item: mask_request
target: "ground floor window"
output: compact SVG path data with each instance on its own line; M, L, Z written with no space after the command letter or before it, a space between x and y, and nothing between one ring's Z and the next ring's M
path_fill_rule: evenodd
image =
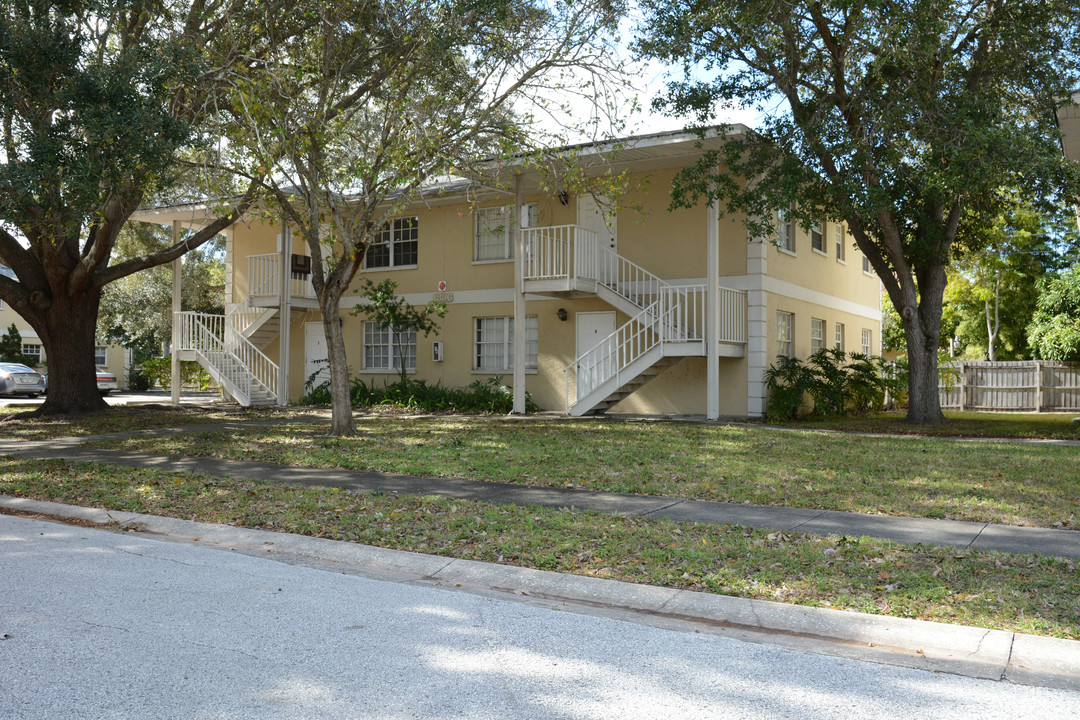
M474 319L474 354L473 370L480 371L504 372L513 370L513 341L514 325L512 317L481 317ZM538 316L528 316L525 323L526 337L526 370L536 370L538 366Z
M862 355L871 356L872 344L872 339L871 330L863 328L861 332L861 337Z
M107 347L103 346L95 346L95 365L99 366L103 366L107 365Z
M364 370L402 370L403 364L406 370L415 371L416 365L417 338L415 328L397 332L379 322L364 322Z
M835 333L834 346L837 351L844 351L844 333L845 335L844 325L840 323L835 323Z
M793 357L793 314L787 312L777 311L777 356Z
M40 364L42 357L42 344L36 344L24 343L22 346L22 352L21 354L33 360L35 364Z
M812 354L822 350L824 346L825 321L821 319L813 318L811 328L811 350Z

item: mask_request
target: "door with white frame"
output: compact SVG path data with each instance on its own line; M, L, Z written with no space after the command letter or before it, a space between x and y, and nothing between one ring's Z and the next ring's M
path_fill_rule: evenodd
M577 222L578 226L596 233L601 247L610 249L613 253L618 251L617 230L617 215L606 215L604 209L591 194L579 195L577 201ZM610 263L601 263L600 269L601 275L599 279L609 280L608 274L614 271ZM606 203L606 199L601 201Z
M576 396L579 401L613 375L617 366L617 338L613 335L616 328L616 316L614 311L576 313L576 354L580 361L576 374Z
M323 323L305 323L305 345L304 378L305 385L311 376L317 373L313 387L329 381L330 377L329 365L327 361L328 356Z

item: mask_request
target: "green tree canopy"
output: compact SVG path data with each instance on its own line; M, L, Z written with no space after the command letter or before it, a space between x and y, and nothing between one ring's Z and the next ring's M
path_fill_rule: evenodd
M942 345L946 346L955 338L960 356L992 360L1018 360L1032 357L1028 342L1028 326L1032 319L1039 296L1040 281L1044 275L1062 269L1075 245L1076 235L1075 218L1070 213L1045 214L1021 205L1012 209L984 231L987 237L984 247L961 254L950 264L948 271L949 283L944 296L945 302Z
M910 365L909 421L941 422L937 385L937 356L947 264L952 253L978 248L986 236L964 228L986 228L1003 208L1002 187L1023 187L1036 204L1072 204L1080 184L1080 170L1063 161L1054 111L1066 102L1077 83L1080 8L1069 0L819 0L779 2L772 0L643 0L646 16L638 47L641 53L681 66L683 78L671 83L659 106L674 116L691 116L702 125L712 122L720 109L734 105L755 106L763 116L755 132L737 136L677 178L674 204L686 204L706 195L719 201L722 211L744 214L755 237L770 237L778 208L789 208L806 226L824 217L844 222L884 285L903 322Z
M93 360L100 295L105 285L143 269L166 263L215 236L253 200L256 184L252 184L237 205L222 206L220 216L208 226L153 251L114 262L113 251L122 226L135 209L153 193L166 194L194 158L214 152L208 130L218 118L217 103L223 78L266 52L267 36L257 19L272 14L261 8L274 0L64 0L8 0L0 8L0 262L14 270L14 277L0 276L0 297L32 325L44 345L50 361L50 393L40 412L74 412L105 407L96 389Z
M1061 274L1043 279L1036 309L1028 329L1028 339L1035 356L1041 359L1068 361L1080 361L1080 264L1076 264Z

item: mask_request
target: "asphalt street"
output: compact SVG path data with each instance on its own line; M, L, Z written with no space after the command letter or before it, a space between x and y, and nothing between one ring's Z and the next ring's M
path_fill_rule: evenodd
M84 718L276 719L281 718L562 718L1003 718L1080 716L1080 693L972 679L804 653L704 633L666 629L437 588L380 581L185 544L0 515L0 717L10 720Z

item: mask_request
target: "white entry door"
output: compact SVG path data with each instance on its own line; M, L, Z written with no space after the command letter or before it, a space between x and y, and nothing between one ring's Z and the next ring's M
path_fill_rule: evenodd
M590 352L588 357L579 365L576 376L576 395L579 400L605 381L616 371L616 338L611 337L616 328L616 318L614 310L602 312L576 312L576 349L578 359L587 352L596 348L597 352ZM603 348L596 347L603 342Z
M329 366L326 362L328 355L323 324L319 323L305 323L305 358L304 383L314 374L319 373L313 384L313 388L324 382L328 382L330 378Z
M596 232L602 246L608 247L613 251L617 252L617 217L613 215L609 217L605 217L603 210L597 203L592 195L584 194L577 197L577 224L581 227Z

